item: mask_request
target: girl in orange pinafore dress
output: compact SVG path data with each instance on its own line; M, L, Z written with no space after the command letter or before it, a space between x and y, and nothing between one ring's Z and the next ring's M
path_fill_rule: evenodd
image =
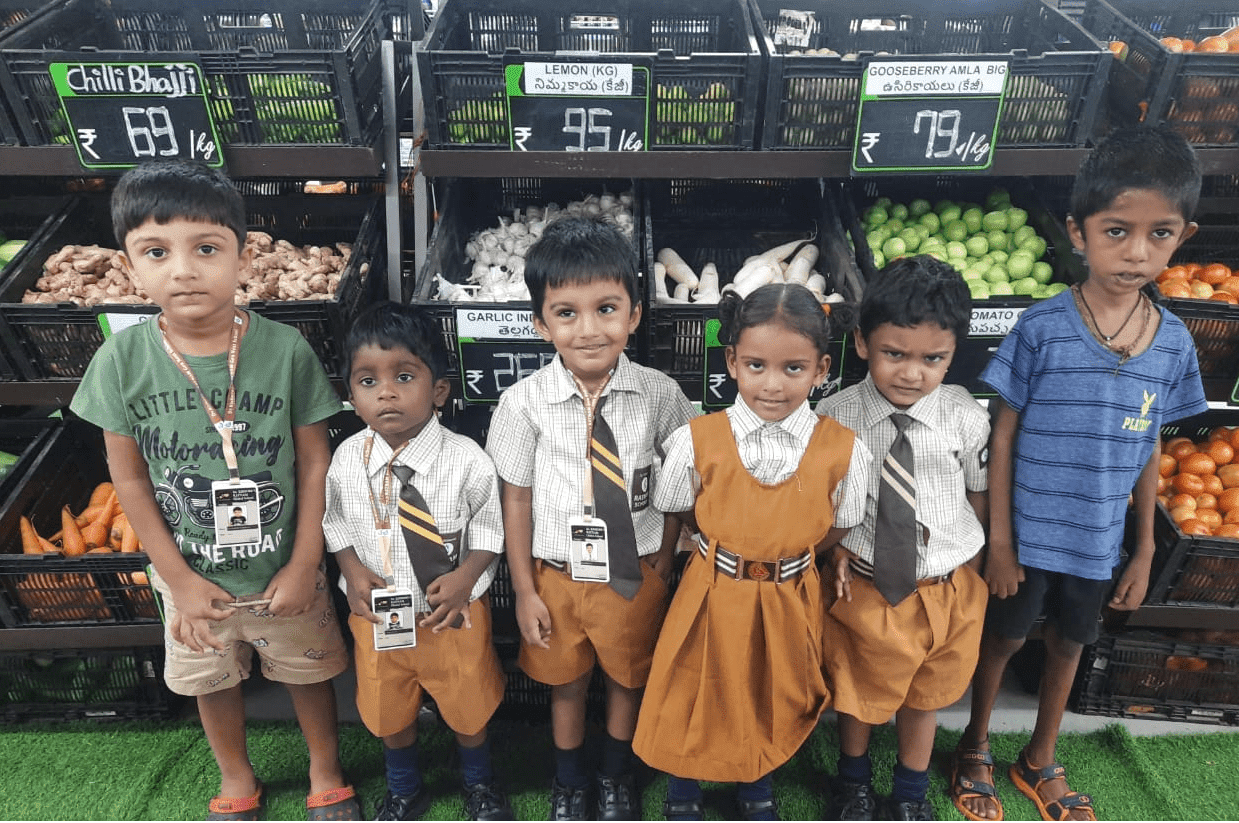
M739 782L737 811L746 819L778 819L769 775L798 751L830 700L820 666L823 607L814 550L832 545L847 530L837 527L835 510L841 488L847 486L839 522L850 527L863 517L864 479L848 472L855 465L864 476L868 462L851 458L858 442L849 429L812 413L806 398L828 375L829 322L811 292L798 285L765 285L742 301L732 292L720 303L720 341L725 342L728 371L737 380L739 399L731 409L697 418L671 435L654 497L655 506L697 527L699 536L660 633L632 747L646 763L671 775L665 809L668 819L700 819L703 811L699 781Z

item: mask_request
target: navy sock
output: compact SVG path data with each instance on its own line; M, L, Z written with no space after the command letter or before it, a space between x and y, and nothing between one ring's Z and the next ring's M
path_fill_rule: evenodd
M603 740L600 769L600 774L613 779L622 777L628 774L631 770L632 746L631 741L623 741L606 734Z
M841 751L838 760L838 775L840 779L859 784L870 784L872 780L872 764L868 750L859 757L848 756Z
M385 768L388 788L393 794L407 796L416 794L422 786L422 779L418 763L418 748L416 743L407 747L395 749L384 747Z
M914 771L897 762L893 771L893 784L892 799L898 802L920 802L926 800L929 782L928 771Z
M701 788L697 781L668 775L667 798L668 803L688 803L702 800L703 796Z
M471 785L492 782L494 777L491 762L489 737L476 747L470 748L458 744L463 782L467 785Z
M571 749L561 749L555 746L556 777L561 785L574 789L583 788L591 783L591 778L586 772L584 766L584 745Z
M768 774L756 781L749 783L739 783L737 789L737 796L740 801L758 801L771 799L773 795L772 776Z

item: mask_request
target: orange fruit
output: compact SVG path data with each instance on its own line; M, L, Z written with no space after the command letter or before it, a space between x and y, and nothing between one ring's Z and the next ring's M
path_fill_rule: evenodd
M1219 526L1223 525L1223 518L1221 514L1214 509L1200 509L1198 508L1196 512L1196 519L1207 526L1211 531Z
M1184 51L1184 45L1182 39L1175 37L1168 36L1160 39L1161 44L1166 47L1169 51L1177 53Z
M1165 268L1156 278L1156 283L1161 283L1169 279L1176 278L1181 278L1185 280L1189 280L1190 274L1184 265L1176 265Z
M1239 296L1239 275L1232 275L1215 286L1215 291L1223 291L1234 295Z
M1218 468L1217 475L1221 481L1224 488L1227 489L1239 487L1239 463L1232 463Z
M1219 495L1225 490L1220 479L1216 474L1209 474L1207 475L1202 475L1201 478L1204 485L1204 493Z
M1212 534L1211 527L1197 519L1193 518L1189 518L1178 524L1181 531L1188 535L1207 536Z
M1204 448L1203 452L1213 459L1216 465L1221 466L1229 463L1233 460L1235 453L1235 449L1227 442L1219 439L1210 441Z
M1239 426L1237 426L1232 429L1229 441L1232 446L1239 452Z
M1169 515L1174 523L1179 524L1185 520L1194 518L1196 511L1195 506L1180 506L1169 509Z
M1157 493L1162 496L1163 496L1170 491L1170 481L1168 477L1161 476L1159 475L1157 482Z
M1215 290L1207 299L1214 301L1221 302L1232 305L1239 304L1239 297L1226 291L1220 290Z
M1231 270L1225 264L1219 263L1212 263L1205 266L1195 274L1196 279L1212 285L1217 285L1232 275Z
M1231 509L1225 513L1223 518L1224 524L1227 523L1239 524L1239 507Z
M1165 453L1161 453L1159 460L1159 476L1168 478L1177 472L1177 461L1175 457Z
M1194 496L1201 494L1204 490L1204 486L1203 481L1199 475L1181 472L1170 479L1172 487L1177 493L1185 493Z
M1239 487L1227 489L1217 496L1218 503L1217 508L1224 512L1239 509Z
M1195 261L1182 264L1189 274L1189 276L1203 268L1204 264Z
M1233 523L1225 523L1214 530L1214 536L1218 537L1234 539L1239 538L1239 524Z
M1175 437L1167 441L1163 446L1163 452L1172 456L1178 461L1189 455L1197 452L1196 444L1190 439L1186 437Z
M1179 472L1197 475L1204 475L1216 473L1217 463L1209 454L1199 451L1181 458L1178 465Z
M1177 493L1169 497L1167 504L1167 509L1174 509L1182 506L1186 506L1193 509L1197 508L1197 496L1185 493Z
M1218 510L1218 499L1214 494L1206 492L1197 496L1194 500L1198 510Z
M1189 289L1191 293L1191 297L1195 299L1209 299L1214 293L1213 286L1200 280L1192 280L1189 284Z
M1196 48L1196 51L1204 52L1223 53L1228 52L1230 48L1230 43L1225 37L1219 36L1212 36L1202 39Z
M1173 278L1158 284L1159 291L1166 297L1177 298L1191 298L1192 294L1189 282L1180 278Z
M1209 434L1209 441L1220 440L1228 442L1233 431L1228 426L1217 426L1212 429Z

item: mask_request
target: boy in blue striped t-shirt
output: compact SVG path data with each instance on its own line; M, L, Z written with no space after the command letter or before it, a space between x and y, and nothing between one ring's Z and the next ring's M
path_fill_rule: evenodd
M1055 755L1057 735L1083 647L1096 640L1101 609L1135 610L1145 597L1154 549L1153 526L1161 425L1207 409L1192 338L1180 319L1154 305L1144 290L1165 267L1174 251L1197 230L1191 219L1199 197L1201 171L1189 143L1169 128L1140 128L1113 132L1084 159L1073 189L1067 228L1073 244L1088 262L1086 281L1025 311L980 376L997 392L989 467L991 525L986 577L992 596L972 691L972 715L953 759L951 794L956 806L968 819L1001 819L1003 807L994 793L988 741L989 720L1006 663L1023 643L1035 620L1044 612L1045 665L1041 681L1037 723L1029 743L1009 770L1014 785L1037 805L1044 820L1096 820L1090 796L1071 791ZM1121 554L1129 495L1134 495L1134 549L1125 566Z

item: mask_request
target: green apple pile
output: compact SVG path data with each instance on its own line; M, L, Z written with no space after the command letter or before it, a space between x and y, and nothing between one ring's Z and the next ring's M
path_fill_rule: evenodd
M862 213L862 218L866 239L877 268L902 255L929 254L952 265L966 279L974 301L1000 296L1026 296L1036 299L1049 297L1067 288L1067 284L1050 282L1054 272L1051 265L1043 260L1049 244L1027 222L1028 212L1013 205L1006 189L995 188L987 197L984 205L943 199L933 206L927 199L918 198L906 203L894 203L889 197L880 197Z
M728 86L721 82L713 82L698 94L682 85L657 84L655 108L656 119L655 142L660 145L718 145L730 142L735 112L735 104Z

